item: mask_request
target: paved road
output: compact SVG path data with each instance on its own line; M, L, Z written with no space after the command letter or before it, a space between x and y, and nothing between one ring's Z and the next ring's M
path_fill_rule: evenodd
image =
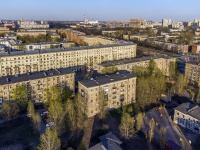
M157 125L155 129L155 139L158 140L159 140L160 136L160 128L162 127L166 127L167 131L166 136L166 141L171 140L180 146L181 146L180 139L180 138L184 139L185 138L184 136L177 126L177 125L174 124L168 114L165 108L161 109L163 110L155 110L153 109L147 113L145 118L144 119L143 131L146 131L144 130L149 129L149 122L153 117Z

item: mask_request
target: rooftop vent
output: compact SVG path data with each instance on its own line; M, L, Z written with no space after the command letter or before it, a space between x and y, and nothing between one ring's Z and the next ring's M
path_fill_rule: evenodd
M194 111L194 109L198 108L198 105L195 106L188 110L188 114L189 113Z
M19 74L15 74L15 77L19 77Z
M10 82L10 78L6 78L6 81L9 82Z
M109 80L113 81L115 79L112 78Z
M47 76L47 74L48 73L44 72L44 76Z
M60 75L61 73L58 69L55 69Z

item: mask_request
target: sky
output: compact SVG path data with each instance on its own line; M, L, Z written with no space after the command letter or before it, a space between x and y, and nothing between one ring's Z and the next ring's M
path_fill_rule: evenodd
M113 20L122 20L126 21L132 18L135 19L143 19L147 20L160 21L164 18L170 18L175 21L192 21L196 18L200 19L200 0L0 0L0 19L3 20L9 19L12 20L17 20L21 19L28 20L41 20L64 21L79 21L83 20L84 16L90 20L108 21Z

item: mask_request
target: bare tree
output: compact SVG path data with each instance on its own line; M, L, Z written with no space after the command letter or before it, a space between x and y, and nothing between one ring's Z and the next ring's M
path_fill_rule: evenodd
M39 114L34 112L31 118L32 118L33 125L34 129L38 134L40 130L40 128L41 118Z
M138 131L142 128L143 120L143 114L142 113L138 113L136 120L136 130Z
M98 115L100 119L106 118L105 117L107 113L107 98L104 92L102 91L100 91L99 94L99 114Z
M119 126L121 134L126 138L127 138L127 139L132 137L135 132L134 128L134 124L131 117L128 113L124 112L126 113L123 113L121 120L120 126Z
M166 138L166 128L165 127L161 127L160 132L160 146L162 150L166 149L165 148Z
M3 102L2 106L2 110L3 118L8 120L9 119L15 116L19 113L19 108L17 104L15 103L11 104L13 103L7 102Z
M155 124L154 118L152 118L149 123L149 130L148 137L150 142L151 142L154 136Z
M31 117L35 112L34 106L32 101L29 101L28 104L27 111L29 115L30 113Z

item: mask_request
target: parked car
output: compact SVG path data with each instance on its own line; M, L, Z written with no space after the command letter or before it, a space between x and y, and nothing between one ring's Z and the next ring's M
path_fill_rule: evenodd
M41 117L44 119L46 119L48 115L48 111L44 111L41 113Z
M29 119L31 116L31 114L28 113L27 116Z
M46 124L46 127L51 127L55 124L52 122L50 122Z

